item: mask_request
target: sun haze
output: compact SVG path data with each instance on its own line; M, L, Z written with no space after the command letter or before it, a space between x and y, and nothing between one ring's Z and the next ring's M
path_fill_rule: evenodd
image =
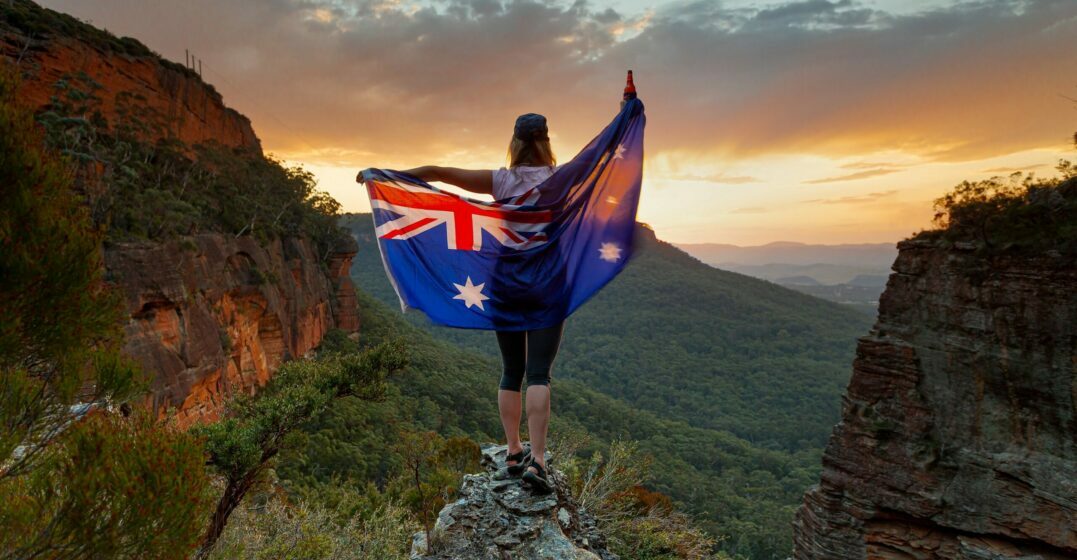
M407 168L427 163L487 169L503 165L514 117L529 111L547 115L554 150L562 161L572 157L616 112L625 69L633 69L648 115L646 172L639 216L668 241L754 244L783 240L823 243L896 241L929 224L932 200L959 182L1028 169L1047 174L1058 158L1070 156L1076 118L1077 2L1069 0L955 2L917 1L704 1L556 3L464 1L432 2L382 1L175 2L46 0L43 5L74 15L117 34L135 36L169 59L182 60L188 48L203 60L205 79L223 93L226 103L251 117L267 151L314 171L321 185L351 211L369 210L364 191L354 183L355 172L364 167Z

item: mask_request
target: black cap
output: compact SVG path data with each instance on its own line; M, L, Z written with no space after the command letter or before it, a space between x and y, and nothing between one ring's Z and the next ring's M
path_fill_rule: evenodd
M514 131L514 137L518 138L525 141L544 140L548 140L548 130L545 116L534 113L528 113L519 116L516 120Z

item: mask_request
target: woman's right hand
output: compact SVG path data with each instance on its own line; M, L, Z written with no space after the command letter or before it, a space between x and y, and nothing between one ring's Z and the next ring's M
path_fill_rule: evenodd
M356 178L356 182L360 184L365 184L365 181L363 177L363 172L364 171L360 170L357 175Z

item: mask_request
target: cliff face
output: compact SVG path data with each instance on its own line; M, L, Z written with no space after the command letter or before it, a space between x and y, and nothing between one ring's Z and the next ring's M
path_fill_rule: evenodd
M106 248L106 263L110 280L122 288L131 317L126 326L127 341L125 351L155 375L152 388L154 409L177 408L181 425L218 417L224 397L235 392L251 392L267 382L273 371L284 360L303 355L317 345L327 330L335 326L354 332L358 327L354 289L346 273L356 247L340 248L330 260L330 271L324 270L309 241L291 239L262 246L254 238L205 234L166 243L122 243Z
M261 146L248 118L224 105L222 97L195 74L178 65L166 63L155 56L139 56L105 51L92 42L61 34L27 30L9 25L0 25L0 56L17 62L24 75L19 91L20 99L31 107L45 107L56 93L55 84L61 79L83 73L101 85L105 95L100 95L102 116L111 121L115 118L118 108L116 93L123 92L137 98L139 105L156 115L165 126L163 130L149 132L150 140L165 137L178 139L190 145L212 141L231 147L243 147L261 152ZM71 19L67 16L55 16L62 22Z
M108 278L124 293L129 314L125 351L150 373L153 409L177 408L180 425L217 418L227 395L240 391L249 393L266 383L281 361L306 354L335 326L352 333L358 329L355 292L348 273L357 248L351 240L324 259L307 239L281 239L264 246L252 237L208 233L165 242L112 243L104 250ZM19 99L30 107L47 108L60 80L72 80L76 87L92 88L102 117L114 125L126 110L138 110L135 119L155 119L144 132L146 141L168 138L192 145L211 141L261 154L261 147L248 118L225 106L219 93L188 69L162 59L136 40L117 38L67 15L48 10L26 0L0 2L0 57L17 64L21 77Z
M928 241L903 241L872 332L860 340L852 376L843 404L843 420L834 429L825 453L820 484L809 491L794 521L796 559L930 559L1077 558L1077 265L1059 255L984 257L967 250L945 248Z

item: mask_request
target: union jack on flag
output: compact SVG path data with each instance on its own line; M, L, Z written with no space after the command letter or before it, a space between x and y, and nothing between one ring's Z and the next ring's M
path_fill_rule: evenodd
M507 200L482 201L446 192L404 172L372 168L362 171L371 204L375 232L384 267L405 311L412 307L424 311L434 323L454 327L493 330L524 330L550 327L562 321L623 269L632 252L636 215L642 178L644 112L641 100L629 99L611 123L570 161L560 166L549 178L529 191Z
M544 243L547 239L544 229L550 224L552 212L548 210L531 211L523 203L529 199L537 200L538 189L532 189L507 203L487 203L471 200L436 190L432 187L418 187L398 178L398 174L386 172L387 181L377 181L370 183L369 194L372 208L400 216L384 222L374 228L379 239L408 239L443 225L448 249L478 251L482 249L484 231L503 246L519 250Z

